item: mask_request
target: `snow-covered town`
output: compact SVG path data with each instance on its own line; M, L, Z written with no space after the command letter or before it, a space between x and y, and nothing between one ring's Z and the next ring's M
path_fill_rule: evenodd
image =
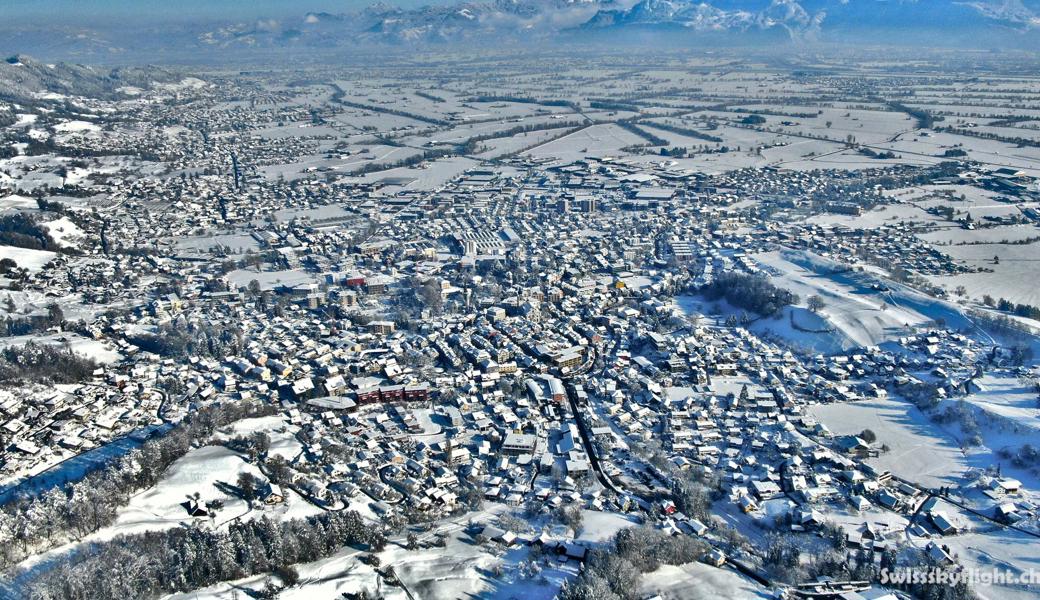
M1034 138L1039 82L1025 58L965 84L956 68L880 73L835 58L827 74L758 62L674 54L629 70L607 58L562 58L556 66L502 56L505 79L450 57L400 66L231 72L210 68L137 68L114 74L14 55L0 66L0 303L5 329L0 352L0 556L6 573L0 595L14 598L836 598L1036 598L1040 581L981 586L890 585L881 574L903 568L1035 570L1040 529L1040 266L1040 146Z

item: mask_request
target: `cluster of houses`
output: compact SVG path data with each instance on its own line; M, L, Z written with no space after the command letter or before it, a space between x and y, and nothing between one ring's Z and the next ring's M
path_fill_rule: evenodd
M861 180L883 174L895 180L914 178L915 170L781 172L778 168L742 169L715 176L685 171L673 163L604 158L556 161L519 157L468 170L432 190L414 189L396 178L310 177L288 180L263 170L323 151L337 156L323 111L284 103L285 91L248 106L229 102L185 109L176 120L182 127L155 137L153 149L178 176L107 178L90 188L104 197L104 217L83 217L91 235L78 256L61 256L21 283L25 288L94 308L75 333L118 349L122 358L81 384L0 394L0 435L5 443L0 473L14 480L121 437L182 418L201 405L251 399L277 406L302 448L281 482L310 502L329 509L362 499L379 518L429 518L473 509L482 503L654 514L669 532L709 537L716 526L680 512L668 495L683 472L713 485L714 507L744 524L784 516L783 526L795 534L821 530L839 510L860 515L845 531L848 546L878 552L901 543L903 529L891 526L893 514L922 537L955 535L967 526L945 490L932 490L869 465L886 451L884 432L835 435L807 411L811 405L879 401L925 385L938 401L970 394L981 365L992 367L989 349L965 335L937 327L909 328L885 345L818 356L769 342L736 323L710 323L673 303L727 272L761 273L753 253L791 247L839 259L857 257L924 275L950 275L966 269L917 238L912 224L888 224L865 230L805 221L820 213L854 214L894 200ZM1030 493L1011 477L982 478L972 505L1008 525L1036 517ZM483 534L502 543L544 544L567 558L583 558L586 546L489 527ZM263 132L274 122L314 125L277 139ZM270 483L261 496L270 505L286 499L283 488ZM187 511L201 517L208 509L196 502ZM142 110L163 110L142 99Z

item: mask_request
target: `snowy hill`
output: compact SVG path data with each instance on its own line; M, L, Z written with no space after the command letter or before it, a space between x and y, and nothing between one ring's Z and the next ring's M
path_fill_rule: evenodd
M37 97L43 93L100 97L116 95L119 88L127 86L149 87L153 82L169 80L172 76L166 70L156 69L125 68L109 70L69 63L49 64L21 54L7 57L0 64L0 98L16 101Z

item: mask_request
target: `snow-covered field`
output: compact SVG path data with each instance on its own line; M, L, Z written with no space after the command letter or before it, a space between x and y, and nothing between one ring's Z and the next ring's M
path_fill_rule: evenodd
M596 156L600 157L616 155L621 148L646 143L646 140L618 126L611 124L604 125L594 125L527 151L522 155L539 158L552 157L567 160L575 160L585 156Z
M38 205L35 199L21 195L13 194L0 198L0 210L12 210L32 208L36 208Z
M1015 377L1003 375L986 375L974 381L981 390L968 396L967 400L995 414L1012 420L1026 428L1040 429L1040 405L1037 401L1037 393L1023 380Z
M807 311L794 310L793 325L790 314L775 324L766 320L759 322L756 326L810 347L815 347L817 337L824 336L823 347L836 344L842 348L877 345L905 333L907 327L927 322L934 318L889 297L875 292L848 273L831 273L827 267L836 267L802 252L770 252L753 255L756 261L771 272L775 285L797 294L804 304L812 295L819 295L826 305L817 315L806 314ZM832 329L832 333L816 334L822 325ZM820 316L825 323L816 322Z
M772 592L753 581L731 570L717 568L698 562L677 566L665 565L653 572L644 575L640 591L642 597L651 597L655 595L672 600L744 600L773 598Z
M85 235L83 231L67 217L60 218L43 224L50 235L59 246L66 248L70 248L77 247L79 240Z
M172 527L189 520L186 504L190 496L198 492L203 501L222 500L225 507L217 517L218 522L246 514L248 510L244 501L223 491L221 486L228 485L234 486L240 473L250 473L262 480L266 479L255 466L248 464L237 454L222 446L205 446L191 452L174 463L156 486L132 498L127 506L121 510L116 523L110 527L119 533L125 533Z
M887 204L858 216L844 215L827 213L812 216L806 222L821 225L843 225L856 228L869 228L876 227L886 224L898 223L902 224L921 223L921 224L942 222L942 218L928 213L918 206L911 204Z
M481 142L480 146L485 146L489 149L477 155L483 158L494 158L529 148L545 142L564 133L567 129L549 129L547 130L533 131L505 138L497 138Z
M1037 569L1036 547L1038 543L1037 539L1015 531L998 529L990 531L991 527L986 527L986 533L971 533L953 536L945 536L939 541L943 544L947 545L965 567L988 571L995 569L999 571L1019 575ZM983 600L1031 600L1040 596L1040 584L1026 585L993 585L975 584L972 589Z
M969 297L980 300L985 294L997 298L1005 298L1013 302L1029 304L1035 306L1040 305L1040 286L1036 285L1040 277L1040 242L1026 245L993 244L954 246L943 246L942 250L956 259L970 266L976 267L981 266L994 272L988 272L961 274L947 277L929 279L944 286L948 289L964 286ZM999 264L994 263L994 256L1000 257ZM1040 235L1040 230L1033 234Z
M425 166L415 167L404 167L367 174L358 179L368 182L380 181L389 178L405 178L414 180L400 188L412 190L430 190L439 188L455 177L467 170L478 166L478 162L466 157L450 157L427 162ZM390 186L384 193L390 193L395 190L395 186Z
M292 286L316 281L317 277L301 270L265 271L257 272L250 269L240 269L228 273L228 279L230 284L235 287L245 287L254 279L260 283L262 289L267 290L273 289L279 286Z
M0 259L8 258L14 261L19 267L34 272L41 270L45 265L55 258L57 254L53 252L41 250L37 250L0 245Z
M878 445L886 445L891 449L865 461L874 466L928 487L965 485L970 479L970 471L986 469L1000 463L1006 475L1017 478L1029 489L1040 489L1040 473L1017 467L998 456L998 451L1007 448L1013 451L1028 443L1035 444L1040 431L1040 410L1036 405L1035 393L1017 379L1005 376L985 376L979 380L982 389L964 398L979 428L980 446L969 446L964 443L966 437L957 423L939 425L910 403L897 398L868 400L853 403L814 405L807 411L837 435L856 434L869 428L877 435ZM949 399L940 409L958 401Z
M54 125L54 131L61 133L72 133L95 132L100 130L100 127L93 123L87 121L77 120L73 120Z
M257 241L251 236L246 233L224 233L206 236L193 236L189 237L179 236L172 239L179 249L200 252L207 252L215 248L230 248L232 253L243 253L251 250L256 252L260 247Z
M84 337L76 333L67 332L43 335L37 334L7 337L0 339L0 347L23 345L31 341L37 344L45 344L55 346L68 347L75 353L103 364L110 364L121 360L125 357L111 345L102 341Z
M871 466L889 471L894 474L928 487L949 486L958 487L963 481L968 462L957 443L940 430L922 413L910 403L895 399L874 399L854 403L815 405L807 411L837 435L856 434L869 428L877 435L878 444L889 445L890 451L881 453L879 457L866 459Z
M80 542L67 544L28 559L19 566L28 568L54 557L73 551L81 544L109 540L119 535L179 527L194 521L203 526L222 527L233 520L267 515L276 519L302 518L316 514L321 510L290 489L282 488L287 501L270 507L250 507L236 494L235 487L239 473L250 473L262 481L268 480L259 469L223 445L204 445L187 453L172 464L155 485L132 496L126 506L120 508L114 523L88 536ZM299 445L280 417L240 420L215 437L222 439L259 431L267 432L272 439L272 452L282 449L286 453L294 452L293 443ZM196 493L203 503L219 500L224 506L211 518L189 516L187 504ZM125 444L137 445L133 440L127 438Z

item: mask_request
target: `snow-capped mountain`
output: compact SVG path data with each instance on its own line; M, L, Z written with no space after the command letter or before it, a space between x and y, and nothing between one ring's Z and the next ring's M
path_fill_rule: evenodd
M325 49L366 45L402 45L467 43L524 44L560 41L579 43L591 37L610 41L615 34L631 30L667 31L668 42L728 39L738 43L764 41L775 44L787 39L847 43L883 43L986 47L1014 46L1040 49L1040 0L482 0L404 8L382 2L352 13L311 12L277 19L213 19L172 24L158 23L136 27L50 23L40 24L31 29L0 23L0 53L26 52L48 57L157 56L193 53L199 57L212 55L215 50L290 49Z
M588 29L607 27L642 26L673 26L698 31L729 32L744 32L753 29L783 28L794 36L818 29L825 17L825 12L810 13L798 3L791 0L777 0L762 9L754 10L736 7L729 9L704 2L689 0L642 0L625 10L602 10L582 26Z
M300 22L271 22L243 23L204 33L198 37L202 44L221 46L238 45L266 46L274 44L313 45L372 43L380 44L449 43L483 38L510 39L521 41L550 36L568 28L579 26L601 9L614 6L613 0L491 0L486 2L467 2L445 5L433 5L412 9L404 9L385 3L377 3L353 14L307 13Z
M965 32L986 33L1002 30L1023 33L1040 27L1038 7L1029 7L1021 0L963 2L942 0L641 0L626 9L608 9L599 12L582 27L588 29L638 27L677 27L699 32L745 32L778 28L795 37L820 34L851 34L865 37L881 32L906 31L940 31L956 36Z

